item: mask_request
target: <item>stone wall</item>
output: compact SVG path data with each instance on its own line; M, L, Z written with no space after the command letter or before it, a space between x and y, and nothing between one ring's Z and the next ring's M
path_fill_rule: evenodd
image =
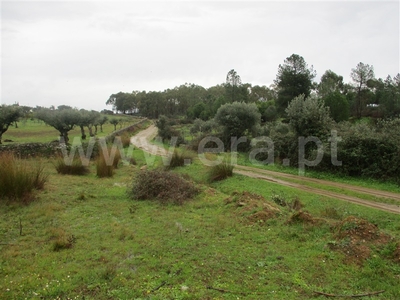
M59 152L60 146L58 142L52 142L50 143L11 143L13 144L0 145L0 153L5 152L10 152L14 153L17 157L26 158L38 156L45 157L55 156L54 155Z
M123 128L119 130L115 131L109 135L105 137L106 141L107 142L111 142L114 140L115 136L120 136L125 132L133 132L141 128L141 126L149 119L145 118L129 126Z

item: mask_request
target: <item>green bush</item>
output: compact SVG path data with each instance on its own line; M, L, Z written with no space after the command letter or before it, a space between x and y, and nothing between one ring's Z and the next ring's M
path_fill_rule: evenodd
M233 170L234 166L229 163L225 161L223 161L223 162L214 166L210 167L209 171L208 172L208 180L209 182L213 182L223 180L229 177L233 176Z
M130 190L128 191L132 199L139 200L156 200L164 204L171 203L181 205L188 200L194 197L199 192L195 185L191 182L174 173L160 170L142 170L137 175Z
M12 153L1 153L0 156L0 198L6 197L13 200L29 202L32 198L33 191L43 189L48 177L44 172L44 167L39 159L32 169L31 164L26 161L16 158Z
M376 138L357 136L353 136L353 138L344 141L339 150L338 156L343 163L342 170L345 173L351 176L363 176L377 178L397 177L400 173L400 169L399 150L396 146L390 142Z

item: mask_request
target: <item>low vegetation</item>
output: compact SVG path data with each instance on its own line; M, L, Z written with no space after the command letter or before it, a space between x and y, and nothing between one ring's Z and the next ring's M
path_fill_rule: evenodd
M133 182L133 185L130 191L130 194L133 199L140 200L157 200L161 203L167 203L182 204L194 197L198 192L197 187L190 181L174 173L160 170L143 170L138 173Z
M84 175L89 173L89 169L88 167L89 161L82 160L80 157L75 157L72 159L65 158L64 156L60 155L55 159L54 164L55 168L59 174L68 175Z
M134 150L134 157L139 166L125 165L117 169L113 177L97 178L94 164L89 165L90 173L83 176L64 176L57 173L51 163L45 163L43 172L49 174L48 187L28 206L0 205L0 294L2 299L160 299L256 299L260 298L293 299L306 299L317 297L320 293L351 296L370 293L369 299L399 299L398 276L400 269L400 221L399 216L288 188L237 175L209 184L192 184L189 175L197 182L206 182L201 178L208 170L196 160L190 165L167 172L159 169L139 170L146 160L141 151ZM35 160L25 160L29 167L35 166ZM155 158L155 166L162 165L162 159ZM140 187L141 194L135 194L133 186ZM193 193L182 196L189 188ZM168 205L174 202L181 205Z
M234 166L230 164L230 163L226 161L222 161L222 162L210 167L208 171L208 182L213 182L223 180L229 177L233 176L233 172Z
M0 200L6 198L10 200L21 202L28 202L32 200L34 191L37 190L43 189L47 179L47 175L44 171L44 167L41 161L39 160L34 164L28 163L27 161L16 158L12 153L0 153Z
M176 149L175 149L171 157L167 166L166 167L167 170L173 169L178 167L182 167L186 165L184 164L190 164L190 163L194 158L195 157L194 153L192 153L188 151L184 151Z

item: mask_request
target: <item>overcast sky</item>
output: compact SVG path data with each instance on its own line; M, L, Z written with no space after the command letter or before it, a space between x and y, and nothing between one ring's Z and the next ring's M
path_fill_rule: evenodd
M399 73L399 1L367 1L260 1L256 2L242 1L195 1L191 2L119 1L1 1L1 103L33 106L69 105L74 107L99 110L112 107L104 105L110 95L119 91L128 92L135 90L160 91L186 83L195 83L206 88L223 83L229 70L235 69L244 83L269 86L276 77L278 66L293 53L301 55L317 72L317 81L328 68L345 78L345 82L350 82L350 71L360 62L373 65L376 77L381 78Z

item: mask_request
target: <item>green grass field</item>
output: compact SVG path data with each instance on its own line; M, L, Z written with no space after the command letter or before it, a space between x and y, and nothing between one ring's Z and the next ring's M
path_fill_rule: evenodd
M399 299L400 262L396 252L400 235L400 216L371 209L279 186L268 182L236 175L226 180L206 185L207 169L197 159L190 165L173 170L194 179L202 193L182 206L163 205L150 201L135 201L128 198L127 190L134 180L134 176L146 162L143 152L135 149L133 155L138 165L120 165L113 178L97 178L94 163L90 165L91 173L83 176L58 175L51 160L45 162L45 171L50 176L44 191L38 192L36 201L26 205L0 203L0 299L261 299L325 299L314 291L342 295L353 295L385 291L368 299ZM393 239L380 244L366 238L359 241L361 248L348 248L354 235L341 240L337 237L339 223L350 216L365 220L379 228L379 233L390 235ZM297 198L312 217L309 221L288 222L295 212L286 207L277 206L272 199L275 194L289 202ZM269 219L257 218L259 212L270 205L280 210ZM264 198L248 195L248 199L234 200L243 192L256 194ZM346 253L339 249L360 249L359 253ZM357 225L346 223L348 231L357 229ZM364 252L366 246L370 251L368 257L361 259ZM161 158L155 158L156 165L161 165Z

